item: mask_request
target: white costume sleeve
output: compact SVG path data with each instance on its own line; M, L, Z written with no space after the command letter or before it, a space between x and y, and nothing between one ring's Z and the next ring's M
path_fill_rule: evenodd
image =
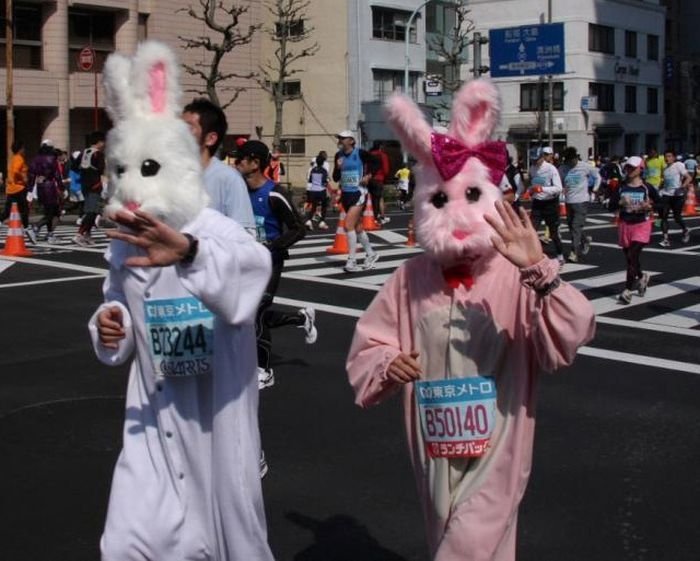
M183 229L198 238L199 247L194 261L188 265L176 265L178 275L185 288L204 303L206 307L226 323L234 325L253 323L259 302L267 285L271 271L271 258L269 250L252 239L239 224L207 209L200 216L197 220Z

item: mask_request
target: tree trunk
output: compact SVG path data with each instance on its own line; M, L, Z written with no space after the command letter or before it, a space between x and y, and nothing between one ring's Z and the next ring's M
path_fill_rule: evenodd
M275 96L275 122L273 138L272 143L272 147L278 146L279 148L282 134L282 130L283 108L284 101L281 95L279 96Z

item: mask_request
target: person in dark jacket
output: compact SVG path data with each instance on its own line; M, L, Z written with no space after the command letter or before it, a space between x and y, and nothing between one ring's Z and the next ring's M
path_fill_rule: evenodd
M237 153L236 163L247 184L256 225L256 239L270 250L272 258L272 274L258 309L256 321L256 331L258 354L258 370L259 384L261 388L274 384L274 373L270 366L271 358L271 329L288 325L303 328L306 334L306 341L309 345L316 341L317 331L314 324L315 312L313 308L303 308L292 314L270 308L278 288L285 259L289 257L288 248L305 236L305 228L300 217L281 186L265 176L264 171L268 166L270 158L269 150L264 143L251 139L241 146Z
M60 215L60 203L62 195L63 185L54 147L50 140L43 140L37 155L32 161L29 168L28 185L37 185L37 197L43 209L43 217L33 225L34 235L38 235L41 229L46 225L47 231L47 243L55 243L54 229Z

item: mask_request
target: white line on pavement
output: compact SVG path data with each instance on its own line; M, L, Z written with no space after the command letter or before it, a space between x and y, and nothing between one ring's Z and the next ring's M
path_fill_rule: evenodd
M578 354L588 356L627 363L690 373L695 374L700 374L700 364L690 363L658 358L651 356L640 355L585 346L578 349Z
M618 301L617 296L607 296L592 300L591 303L594 309L596 316L602 314L617 310L628 309L633 306L643 305L653 301L659 300L700 289L700 277L696 276L677 280L657 286L650 287L647 291L645 297L633 299L631 303L626 305L622 304Z
M592 288L598 288L621 283L626 281L626 270L618 272L580 279L574 281L570 281L570 284L580 290L586 290ZM647 271L652 277L661 273Z
M14 283L0 284L0 289L20 287L35 285L49 284L81 280L102 278L106 275L107 271L100 275L88 275L68 277L30 281Z
M668 313L648 318L644 320L651 323L682 328L691 328L700 324L700 304L674 310Z
M378 291L381 287L374 284L367 284L367 282L372 282L365 279L373 279L376 277L385 275L374 275L370 277L354 277L350 283L350 279L344 280L321 277L312 277L303 273L289 272L283 272L281 277L310 282L347 287L363 289L367 290ZM341 270L335 269L336 273Z
M274 302L283 305L295 307L312 307L318 311L322 311L339 315L358 318L362 315L363 310L318 303L286 298L275 297Z
M596 316L596 323L645 330L671 334L675 334L692 337L700 338L700 330L689 329L681 327L676 327L665 325L661 325L649 323L652 318L641 321L628 320L603 316Z
M403 244L407 241L407 237L403 235L390 230L378 230L376 231L371 231L370 234L383 240L388 243L399 243Z
M76 264L57 262L46 260L23 257L19 257L1 256L0 261L9 260L34 265L50 267L100 275L108 273L108 268L101 268L85 266Z
M9 268L13 265L14 265L14 262L10 261L0 261L0 273L1 273Z

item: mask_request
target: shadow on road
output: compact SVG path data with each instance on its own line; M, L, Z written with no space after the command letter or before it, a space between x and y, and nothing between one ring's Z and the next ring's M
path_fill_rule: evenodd
M285 517L295 524L312 532L316 542L294 556L293 561L407 561L403 557L383 548L357 520L347 515L335 515L323 520L318 520L297 512L288 512Z

